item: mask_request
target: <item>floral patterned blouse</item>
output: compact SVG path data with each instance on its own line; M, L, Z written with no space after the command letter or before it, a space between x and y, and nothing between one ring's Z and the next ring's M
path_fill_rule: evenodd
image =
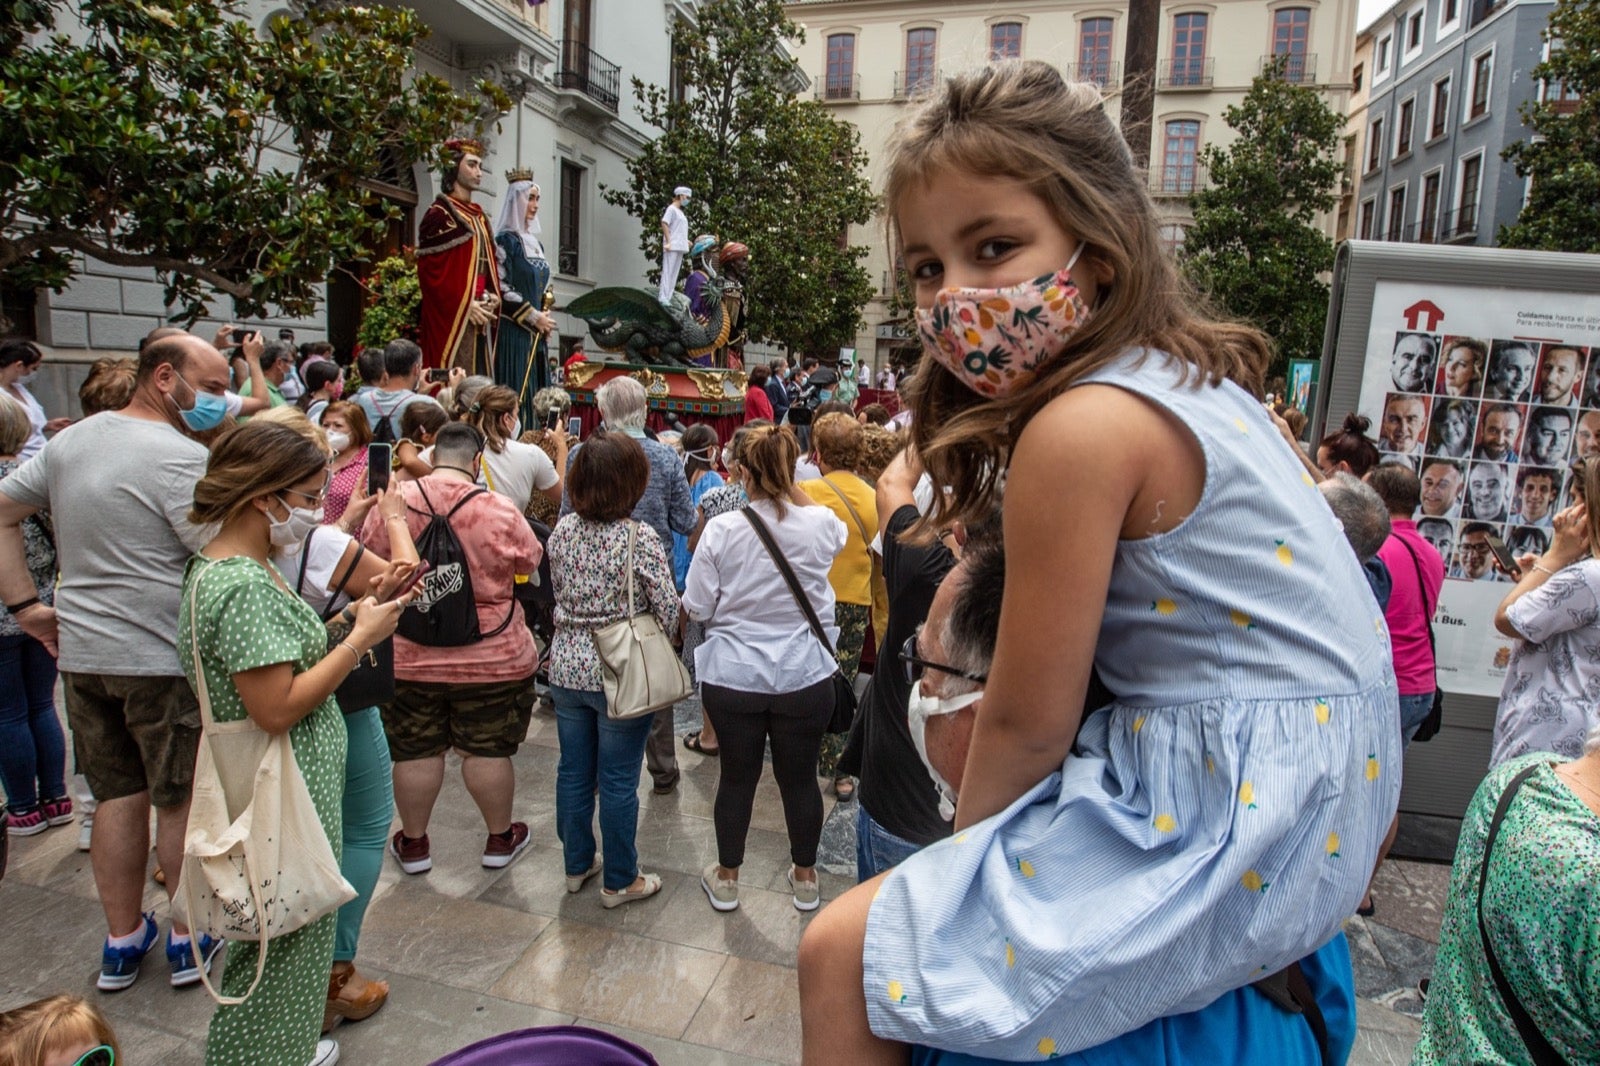
M36 594L44 605L53 606L56 571L56 552L48 530L48 515L36 514L21 522L24 539L26 562L36 589ZM19 636L24 631L4 607L0 605L0 636ZM0 480L3 480L23 464L18 459L0 460Z
M600 691L603 687L600 663L591 632L627 617L627 588L623 583L631 519L597 524L570 513L559 520L547 543L555 599L555 632L550 651L549 675L551 684L575 690ZM670 635L676 628L680 601L674 586L672 567L656 533L648 524L639 523L633 570L635 610L652 612Z

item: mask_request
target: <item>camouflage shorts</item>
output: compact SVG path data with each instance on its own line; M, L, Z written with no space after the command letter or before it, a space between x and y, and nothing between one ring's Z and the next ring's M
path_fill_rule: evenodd
M464 754L483 757L511 757L527 734L536 697L532 677L515 681L474 684L454 683L433 683L396 680L394 701L381 710L393 762L431 758L453 747Z

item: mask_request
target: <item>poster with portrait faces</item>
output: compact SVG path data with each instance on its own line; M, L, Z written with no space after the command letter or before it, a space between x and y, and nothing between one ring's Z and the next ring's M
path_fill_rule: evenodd
M1575 460L1600 455L1600 297L1448 285L1381 282L1375 290L1359 411L1371 420L1384 462L1404 463L1420 475L1422 503L1415 517L1420 534L1437 548L1446 563L1447 575L1435 620L1440 687L1450 692L1499 696L1512 642L1494 630L1492 616L1511 584L1495 567L1490 542L1499 537L1515 557L1547 548L1554 514L1569 503Z

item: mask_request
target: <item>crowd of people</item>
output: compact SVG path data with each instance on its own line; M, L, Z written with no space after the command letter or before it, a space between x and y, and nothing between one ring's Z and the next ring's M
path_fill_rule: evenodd
M1178 282L1146 190L1095 87L1069 83L1045 63L1002 63L953 78L910 113L889 157L884 200L914 288L923 356L894 419L839 399L839 371L811 360L752 372L746 424L725 441L707 424L669 435L651 426L644 386L619 376L595 392L602 426L579 441L565 434L566 393L542 389L528 404L552 430L522 426L522 397L482 377L424 381L419 348L403 338L355 357L351 394L327 357L229 328L211 339L157 330L132 364L95 367L77 424L49 423L16 392L40 355L23 341L0 350L0 645L0 765L14 834L42 833L75 817L53 691L60 670L74 759L96 808L88 845L107 928L98 988L129 988L162 933L158 915L142 911L151 822L169 899L188 876L183 845L198 752L211 731L245 721L288 742L346 887L343 903L262 945L233 941L206 1046L209 1063L335 1063L334 1026L378 1012L390 990L355 967L362 924L385 854L408 876L432 870L431 819L453 750L482 821L482 866L508 867L542 829L559 839L567 889L609 909L651 899L663 881L638 863L638 782L670 794L679 782L672 708L618 717L598 634L645 613L680 646L706 714L684 745L717 759L716 855L699 882L714 912L736 911L756 787L769 761L783 802L793 906L817 911L824 787L856 806L858 880L809 922L798 957L805 1062L968 1064L1058 1057L1093 1063L1342 1063L1355 1040L1355 994L1344 920L1383 906L1371 882L1395 838L1403 750L1439 713L1431 626L1448 564L1480 566L1471 522L1447 551L1429 525L1442 495L1478 508L1511 493L1449 484L1449 471L1379 460L1425 437L1461 450L1466 431L1409 408L1387 412L1381 444L1354 415L1309 455L1261 397L1272 348L1258 331L1209 317ZM1583 954L1592 939L1600 760L1594 741L1600 523L1583 505L1600 487L1600 463L1583 462L1558 510L1559 480L1518 483L1517 512L1549 537L1527 542L1494 625L1516 640L1490 773L1463 830L1417 1062L1544 1061L1537 1038L1575 1062L1596 1045ZM546 696L560 743L553 827L519 820L514 758ZM170 911L164 944L174 987L206 981L222 942ZM1433 345L1401 338L1393 371L1397 389L1433 379ZM62 1040L116 1048L95 1012L65 1000L40 1009L81 1020ZM1492 376L1521 403L1534 375L1508 351ZM877 661L853 721L840 707L870 645ZM1508 460L1486 422L1472 476ZM370 443L393 448L388 481L368 469ZM0 1017L0 1041L38 1027L15 1011ZM1474 349L1456 346L1441 371L1454 386Z

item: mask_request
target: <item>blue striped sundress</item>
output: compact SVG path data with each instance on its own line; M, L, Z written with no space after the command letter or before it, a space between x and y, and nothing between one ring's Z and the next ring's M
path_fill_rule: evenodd
M864 988L872 1030L881 1037L1010 1061L1040 1060L1093 1047L1162 1017L1193 1011L1326 945L1359 902L1398 799L1401 766L1398 701L1384 617L1337 522L1260 404L1234 384L1185 384L1183 368L1163 353L1135 350L1085 379L1127 390L1173 414L1203 448L1207 480L1196 510L1171 532L1118 544L1095 662L1117 701L1088 715L1064 765L1000 813L920 852L891 872L870 907L864 954Z

